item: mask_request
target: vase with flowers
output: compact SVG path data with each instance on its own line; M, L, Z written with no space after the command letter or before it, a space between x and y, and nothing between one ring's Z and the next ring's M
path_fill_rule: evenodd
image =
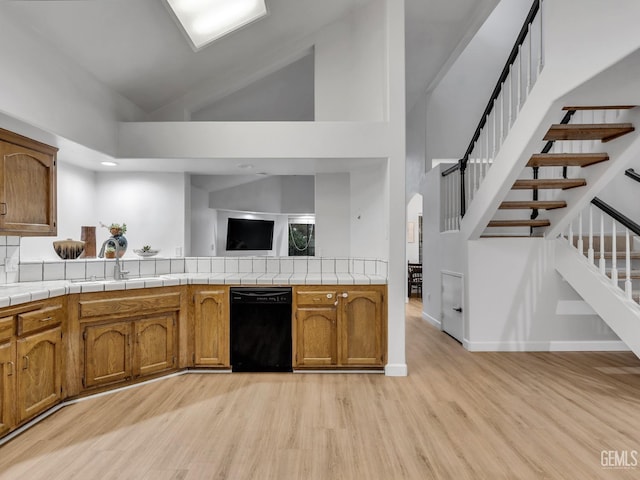
M106 258L115 258L116 252L117 249L118 257L122 257L125 253L128 246L128 242L124 234L127 230L127 226L126 223L118 224L120 223L112 223L108 226L101 223L101 225L109 230L112 238L109 239L106 244L105 255ZM116 241L118 244L118 248L116 248Z

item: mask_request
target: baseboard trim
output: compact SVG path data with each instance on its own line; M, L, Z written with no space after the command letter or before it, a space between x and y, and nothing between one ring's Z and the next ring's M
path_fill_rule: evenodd
M407 363L401 364L386 364L384 372L386 376L407 376L408 374Z
M629 347L622 341L546 341L525 341L503 342L474 342L465 340L464 345L467 350L477 352L534 352L538 351L545 352L578 351L630 351Z
M423 311L422 314L422 319L426 321L434 326L440 330L442 330L442 326L441 321L435 318Z

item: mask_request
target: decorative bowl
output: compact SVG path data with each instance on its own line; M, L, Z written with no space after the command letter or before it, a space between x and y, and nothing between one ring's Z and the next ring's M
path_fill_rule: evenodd
M158 254L159 250L151 250L134 249L134 253L141 257L152 257Z
M64 260L71 260L76 259L83 253L85 245L85 241L78 241L70 239L64 240L53 241L53 247L55 251L60 258Z

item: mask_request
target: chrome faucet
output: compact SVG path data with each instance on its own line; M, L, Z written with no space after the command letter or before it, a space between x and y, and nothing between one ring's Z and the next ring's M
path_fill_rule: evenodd
M115 258L114 275L114 279L119 280L123 280L129 272L121 270L120 259L120 255L121 247L119 243L117 238L112 236L105 240L98 255L100 258L104 258L104 255L107 244L111 241L115 246Z

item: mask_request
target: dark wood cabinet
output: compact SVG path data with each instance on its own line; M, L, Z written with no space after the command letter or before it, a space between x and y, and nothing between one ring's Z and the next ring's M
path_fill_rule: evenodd
M27 236L53 236L57 234L56 183L56 160L57 148L52 147L0 128L0 234Z

